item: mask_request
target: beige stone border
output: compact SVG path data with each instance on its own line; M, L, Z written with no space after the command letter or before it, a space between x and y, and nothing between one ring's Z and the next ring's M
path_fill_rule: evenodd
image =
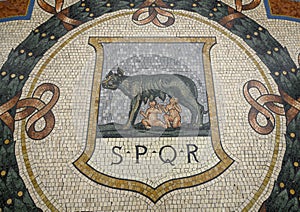
M46 60L42 65L40 69L35 76L28 93L27 97L31 96L39 78L41 74L45 69L55 55L79 35L88 30L106 21L116 18L128 15L132 15L134 11L125 11L125 12L110 16L105 18L101 18L97 21L88 25L80 30L77 31L60 45L57 48ZM224 29L219 26L217 26L206 20L201 19L198 15L191 15L186 12L181 12L175 11L174 14L184 17L192 19L207 25L211 27L220 32L227 37L242 49L244 50L247 55L257 67L260 73L264 79L268 89L269 89L270 93L273 93L271 86L261 66L249 51L249 50L242 45L240 41L233 37L231 33ZM37 193L48 208L52 211L59 211L50 201L46 196L41 188L38 183L32 169L31 164L28 158L26 143L25 126L26 123L24 119L22 122L21 137L22 151L24 163L31 182L33 186ZM278 155L280 136L280 128L281 122L278 115L276 115L276 136L274 150L272 157L271 164L264 179L262 184L247 205L242 211L248 211L255 204L262 194L269 182L272 174L274 170Z
M221 175L234 161L224 151L221 144L217 116L211 66L210 59L210 50L216 42L216 39L212 37L173 37L169 38L165 37L157 37L153 38L141 37L128 38L114 37L106 38L108 37L91 37L89 40L89 44L93 46L96 51L96 62L92 92L88 132L88 140L83 154L74 162L74 166L83 174L90 179L104 186L117 189L131 191L139 193L150 199L150 200L155 203L164 195L175 190L193 187L207 182ZM103 48L102 43L204 43L202 53L203 57L204 71L205 78L208 96L208 101L211 129L211 138L214 151L217 156L220 160L216 165L208 170L198 174L187 177L176 178L167 181L154 188L154 187L142 182L130 179L117 178L99 172L89 165L88 162L92 156L95 148L96 136L96 131L99 103L100 89L103 61Z

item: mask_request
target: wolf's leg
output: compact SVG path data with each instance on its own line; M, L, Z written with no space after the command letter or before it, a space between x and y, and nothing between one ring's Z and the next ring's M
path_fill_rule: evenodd
M198 116L198 122L197 122L199 125L200 126L204 125L203 124L203 118L204 110L204 106L197 102L198 106L199 109L197 110L199 111Z
M131 105L129 113L129 117L125 126L123 127L124 129L128 129L132 126L133 126L137 116L139 110L142 102L141 99L141 97L142 96L138 95L132 99L131 104Z
M196 102L190 102L190 107L187 107L190 109L192 117L191 115L191 123L194 127L198 127L200 125L199 118L199 113L200 111L198 110L198 106ZM198 116L198 120L197 118Z
M196 127L198 127L202 124L199 119L200 114L199 107L197 102L193 97L189 96L186 96L182 98L179 103L186 107L190 110L191 114L191 124ZM197 118L198 116L198 120Z
M192 114L191 123L192 123L194 127L202 127L203 125L204 106L197 102L199 101L195 100L193 100L195 101L191 103L192 107L190 108L188 107L190 110Z

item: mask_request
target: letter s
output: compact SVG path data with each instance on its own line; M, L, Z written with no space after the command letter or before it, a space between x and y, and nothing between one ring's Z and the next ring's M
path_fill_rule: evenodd
M112 162L111 165L118 164L119 164L123 161L123 157L119 154L116 152L115 153L115 149L117 149L121 150L123 148L119 146L115 146L112 148L112 152L113 154L118 156L119 157L119 161L117 162Z

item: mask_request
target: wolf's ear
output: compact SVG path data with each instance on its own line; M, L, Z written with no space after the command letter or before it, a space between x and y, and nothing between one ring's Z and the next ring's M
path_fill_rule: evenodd
M117 73L119 76L124 76L124 71L120 68L118 66Z
M108 72L110 73L107 74L107 76L112 76L113 74L112 70Z

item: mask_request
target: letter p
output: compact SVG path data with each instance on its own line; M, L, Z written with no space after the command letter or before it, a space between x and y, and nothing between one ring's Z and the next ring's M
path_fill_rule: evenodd
M138 145L134 146L136 147L136 163L139 163L139 156L144 155L146 154L147 150L146 146L142 145Z

